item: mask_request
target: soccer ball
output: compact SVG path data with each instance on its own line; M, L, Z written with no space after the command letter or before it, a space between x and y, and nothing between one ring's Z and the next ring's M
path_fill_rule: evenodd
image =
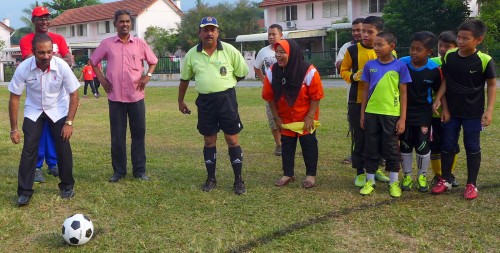
M73 245L82 245L88 242L92 237L94 233L94 229L92 221L86 216L82 214L74 214L65 220L62 226L62 235L64 239L68 244Z

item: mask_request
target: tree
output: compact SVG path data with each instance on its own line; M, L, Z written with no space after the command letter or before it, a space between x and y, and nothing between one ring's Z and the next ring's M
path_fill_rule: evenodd
M483 43L487 50L490 49L497 49L494 51L500 52L500 46L498 43L500 40L500 0L492 0L488 1L484 0L480 2L480 11L479 18L486 24L487 28L487 33Z
M153 50L157 56L161 57L163 56L167 56L173 53L177 48L179 44L178 35L173 33L176 31L172 29L167 30L163 28L155 26L151 26L146 29L145 35L145 39L149 45L153 46Z
M18 45L21 38L27 34L31 33L33 31L32 28L28 27L24 27L16 30L14 34L12 35L10 39L11 41L11 45Z
M29 28L30 32L34 30L34 26L31 20L32 14L32 10L39 5L38 1L35 1L35 3L30 4L29 7L22 9L23 16L20 19L25 25L26 28Z
M50 2L43 2L43 6L45 6L54 11L51 15L51 18L54 18L58 16L64 12L65 10L88 6L99 4L101 4L102 3L98 0L53 0Z
M186 50L197 44L199 40L198 35L199 23L202 18L206 16L212 16L216 18L220 26L220 39L230 38L234 39L237 35L244 34L259 33L259 28L257 24L257 20L261 19L262 14L262 10L259 9L257 3L252 3L248 0L240 0L236 3L232 4L225 2L212 7L210 7L201 0L196 0L196 6L188 11L182 18L181 22L178 26L179 36L179 41L183 49Z
M461 22L467 19L470 13L467 0L421 0L417 3L412 0L399 0L397 1L388 1L383 10L383 18L385 22L386 29L395 33L398 39L398 46L403 47L409 47L410 41L410 37L414 32L421 31L431 31L437 35L443 31L448 30L455 30ZM407 55L405 51L400 55Z

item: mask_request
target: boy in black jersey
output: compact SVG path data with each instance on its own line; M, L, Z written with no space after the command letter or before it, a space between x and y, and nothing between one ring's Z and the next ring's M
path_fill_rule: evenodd
M430 165L430 132L432 120L432 91L438 91L442 78L441 70L438 64L430 59L437 44L437 37L431 32L423 31L412 34L410 50L410 55L399 59L407 65L412 80L407 86L407 108L406 127L403 133L400 137L400 147L402 159L402 167L404 175L401 189L405 191L411 190L413 184L412 173L413 156L412 152L415 148L418 173L417 174L417 184L419 192L427 192L429 188L427 181L427 171Z
M457 40L458 44L458 49L448 51L443 59L442 69L445 77L434 102L433 107L435 111L441 106L441 98L445 97L448 108L444 105L441 117L443 124L443 135L441 149L442 177L432 189L432 193L440 194L451 189L451 167L458 145L460 126L464 131L464 145L466 152L468 177L464 195L464 199L474 199L478 196L476 181L480 166L481 160L480 135L481 130L491 124L496 93L495 67L492 58L475 48L483 41L486 30L485 24L477 19L471 19L462 23L458 28ZM484 82L487 86L487 106L485 111Z
M442 131L441 120L440 115L434 113L432 118L431 137L430 145L431 151L431 167L434 173L434 176L432 180L432 187L440 180L438 179L442 176L441 169L441 141ZM443 31L438 37L438 50L439 56L430 59L436 62L440 67L442 64L441 58L445 56L446 52L450 50L458 47L456 40L456 32L450 31ZM457 161L457 154L455 154L454 159L451 170L451 182L453 187L458 187L459 184L454 175L454 173ZM433 93L433 98L434 98L437 92Z

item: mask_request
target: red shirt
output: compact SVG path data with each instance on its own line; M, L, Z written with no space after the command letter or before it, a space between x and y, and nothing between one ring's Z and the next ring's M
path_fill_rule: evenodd
M54 45L53 49L54 53L58 53L63 57L69 53L70 53L66 41L63 36L60 35L55 33L48 32L47 34L52 40ZM35 33L31 33L22 37L19 42L23 60L25 59L27 55L32 54L32 41L35 35Z
M82 70L84 80L90 81L88 80L93 80L93 77L94 73L92 69L92 66L89 65L85 65L83 69Z
M310 108L310 103L312 100L317 101L323 98L324 96L322 84L318 71L311 64L306 74L300 90L294 105L290 107L286 101L285 97L281 96L279 100L276 104L278 110L278 114L284 124L296 122L303 122ZM270 68L267 72L263 87L262 96L264 100L269 101L274 100L274 92L271 85L272 76L272 72ZM283 128L280 133L287 136L296 136L297 133ZM319 107L315 113L315 120L318 120L319 116ZM309 134L305 130L304 134Z

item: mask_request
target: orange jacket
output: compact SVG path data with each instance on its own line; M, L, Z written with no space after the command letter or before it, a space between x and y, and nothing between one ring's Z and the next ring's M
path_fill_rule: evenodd
M276 105L278 110L278 114L284 124L295 122L303 122L309 110L311 100L318 101L324 97L322 83L318 72L312 64L306 74L300 90L294 105L290 107L282 95ZM271 69L267 70L262 92L262 98L268 102L274 100L274 93L271 85L272 75ZM280 133L287 136L296 136L297 133L283 128ZM318 120L319 116L319 106L315 113L315 120ZM308 132L303 133L308 135Z

